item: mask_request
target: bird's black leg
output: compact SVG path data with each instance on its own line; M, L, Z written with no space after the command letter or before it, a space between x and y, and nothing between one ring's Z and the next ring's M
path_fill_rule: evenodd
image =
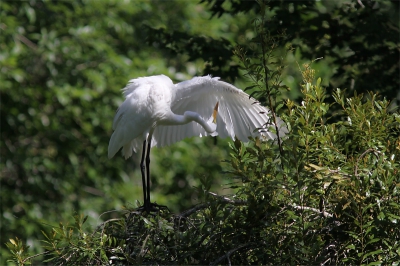
M150 203L150 202L147 203L147 195L146 184L145 169L146 165L145 167L144 163L146 151L146 139L143 143L142 157L141 160L140 165L142 177L143 192L144 204L145 207L149 205L147 204Z
M152 140L148 141L147 151L146 158L146 164L147 182L147 198L148 198L147 202L148 202L150 207L149 210L158 212L159 211L162 209L166 209L169 211L168 207L161 205L159 205L155 203L151 203L150 198L150 157L151 145L151 141Z
M151 140L147 142L146 139L143 143L143 149L141 161L140 165L141 169L142 177L143 191L144 201L144 205L138 208L139 211L152 212L157 212L161 209L168 209L169 211L168 207L156 204L157 203L151 203L150 198L150 156L151 144Z
M146 200L150 207L151 202L150 199L150 156L151 144L151 140L152 139L148 140L146 158L146 166L147 184L147 200Z

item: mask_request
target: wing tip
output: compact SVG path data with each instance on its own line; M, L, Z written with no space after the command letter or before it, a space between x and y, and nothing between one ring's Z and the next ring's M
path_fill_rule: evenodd
M108 159L112 159L114 157L118 150L116 150L110 146L109 145L108 152Z

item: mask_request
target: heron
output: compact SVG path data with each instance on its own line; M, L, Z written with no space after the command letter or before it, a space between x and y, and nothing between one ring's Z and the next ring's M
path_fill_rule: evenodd
M273 121L270 110L244 92L233 85L222 81L217 77L206 76L193 78L189 80L174 84L170 78L164 75L156 75L131 79L122 91L125 99L116 112L113 122L113 132L109 142L108 155L110 159L122 148L122 154L127 160L135 152L141 149L142 153L140 165L142 180L144 204L141 208L145 211L153 211L158 205L150 202L150 151L153 146L160 147L172 144L185 138L191 137L218 136L222 138L230 137L234 139L235 137L244 142L249 141L249 137L260 137L266 139L276 139L276 133L268 128L276 122L280 129L284 123L278 118Z

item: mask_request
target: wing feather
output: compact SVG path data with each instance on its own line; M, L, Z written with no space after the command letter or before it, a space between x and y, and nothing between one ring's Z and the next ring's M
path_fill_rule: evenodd
M216 103L219 102L219 107L217 119L217 132L220 137L237 137L243 141L248 141L248 136L258 136L262 135L269 139L273 139L275 135L265 130L254 131L258 128L262 128L265 124L270 122L270 113L268 109L262 106L253 98L241 90L230 84L219 80L219 78L211 78L209 75L204 77L197 77L174 85L172 97L171 110L176 114L182 115L186 111L191 111L196 112L206 121L211 117ZM188 137L209 135L200 125L194 122L191 122L187 124L179 126L157 126L154 132L153 137L158 146L163 146L168 145Z
M243 109L237 106L239 105L235 104L232 104L231 107L232 112L234 115L234 119L233 124L235 127L235 135L242 141L248 141L248 136L252 136L252 130L248 124L248 122L243 116Z

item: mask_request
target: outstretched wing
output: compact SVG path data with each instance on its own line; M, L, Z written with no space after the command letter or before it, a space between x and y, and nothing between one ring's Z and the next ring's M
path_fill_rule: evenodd
M254 98L250 98L248 94L228 83L220 81L219 78L211 78L210 76L198 77L174 85L171 109L175 114L182 114L186 111L191 111L196 112L201 115L207 121L212 115L215 107L218 102L217 131L218 135L223 138L230 137L234 139L235 135L240 141L248 141L248 137L263 136L268 139L276 139L276 134L269 132L267 128L272 125L272 121L269 110L258 103ZM199 124L192 122L188 124L179 126L158 126L155 130L153 136L153 145L162 146L169 145L187 137L200 136L200 137L209 135ZM260 130L256 130L263 127L266 129ZM284 124L280 119L279 123Z

